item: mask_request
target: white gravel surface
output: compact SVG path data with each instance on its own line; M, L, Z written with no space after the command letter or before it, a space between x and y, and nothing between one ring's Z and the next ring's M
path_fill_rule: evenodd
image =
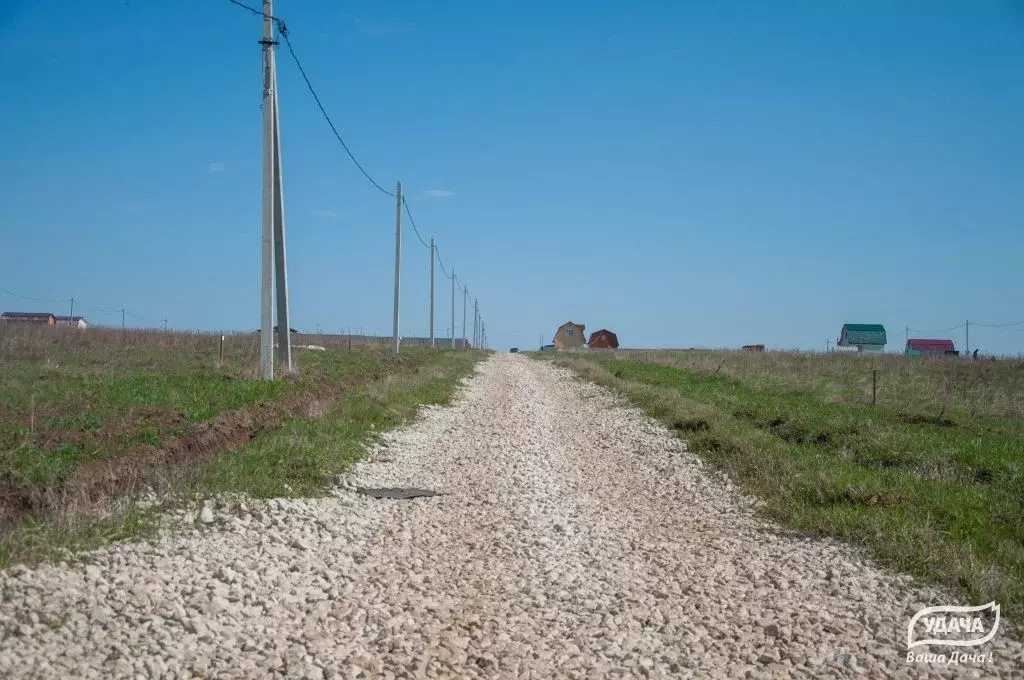
M750 503L702 466L673 436L634 409L621 408L607 392L548 364L515 355L495 355L482 364L451 407L427 408L413 426L386 435L369 459L355 468L351 481L360 486L416 486L445 493L411 500L374 500L341 485L331 498L209 506L191 527L155 541L115 546L73 564L11 569L0 575L0 678L157 678L640 677L1024 677L1024 647L1005 632L983 648L994 660L979 667L906 662L906 624L919 607L963 603L875 567L861 552L833 541L794 536L757 519Z

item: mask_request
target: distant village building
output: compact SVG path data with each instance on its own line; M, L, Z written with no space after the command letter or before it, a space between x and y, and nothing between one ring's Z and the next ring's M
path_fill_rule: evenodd
M840 336L837 342L837 347L853 347L862 352L883 352L887 340L885 328L880 324L848 324L843 325Z
M579 347L584 345L586 341L585 330L585 325L568 321L560 326L557 330L553 340L553 343L556 349L565 349Z
M591 335L587 344L591 348L609 348L614 349L619 347L619 342L616 334L606 329L602 329L595 332Z
M47 325L56 325L56 319L54 315L50 313L30 312L4 312L0 317L0 321L10 322L31 323Z
M765 352L765 345L761 344L753 344L751 345L745 345L742 347L743 351L756 352Z
M905 354L910 355L957 356L958 353L952 340L948 339L908 339L906 345Z
M79 328L87 328L87 323L83 316L55 316L56 325L61 326L71 326Z

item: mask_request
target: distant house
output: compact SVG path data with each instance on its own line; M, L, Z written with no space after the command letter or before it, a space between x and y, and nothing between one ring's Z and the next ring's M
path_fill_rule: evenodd
M843 325L840 336L837 342L837 347L853 347L862 352L883 352L887 340L884 326L880 324L848 324Z
M906 345L905 354L910 355L936 355L940 356L951 355L956 356L958 353L952 340L948 339L908 339Z
M557 330L553 340L553 343L556 349L564 349L584 346L586 339L584 334L585 328L585 324L579 324L569 321L560 326Z
M87 323L83 316L55 316L56 325L61 326L71 326L79 328L87 328Z
M762 344L753 344L751 345L745 345L742 347L743 351L758 352L764 352L766 347Z
M4 312L0 317L0 321L12 322L31 323L47 325L56 325L56 320L54 315L50 313L28 312Z
M591 334L587 344L591 348L610 348L614 349L619 347L619 342L615 333L606 329L601 329Z

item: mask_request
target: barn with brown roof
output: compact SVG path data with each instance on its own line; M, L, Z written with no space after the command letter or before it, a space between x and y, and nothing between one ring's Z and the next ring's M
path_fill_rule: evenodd
M588 343L589 348L610 348L614 349L619 347L619 342L615 333L607 329L601 329L591 334Z

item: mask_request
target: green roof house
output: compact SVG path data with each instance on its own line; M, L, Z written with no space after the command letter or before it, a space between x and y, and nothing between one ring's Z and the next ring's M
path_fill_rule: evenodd
M856 347L859 351L882 352L886 343L886 332L884 326L880 324L848 324L843 325L837 345L841 347Z

